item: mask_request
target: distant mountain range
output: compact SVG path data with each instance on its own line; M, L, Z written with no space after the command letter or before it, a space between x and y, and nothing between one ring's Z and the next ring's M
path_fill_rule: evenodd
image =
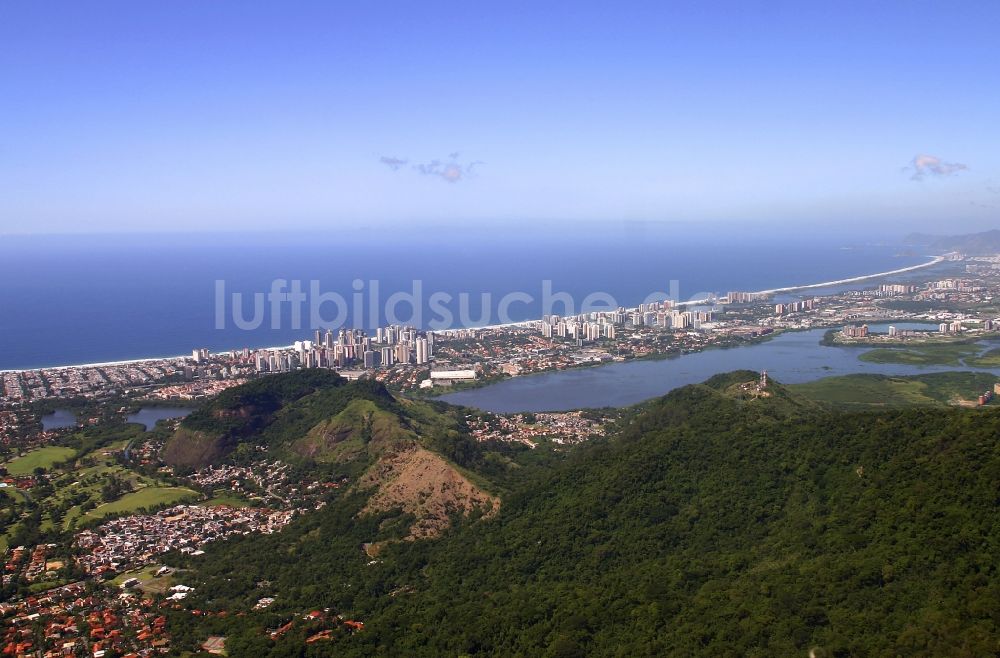
M915 233L908 235L904 240L905 244L925 246L940 251L958 251L970 254L977 254L996 253L1000 252L1000 230L993 230L971 234L944 236Z

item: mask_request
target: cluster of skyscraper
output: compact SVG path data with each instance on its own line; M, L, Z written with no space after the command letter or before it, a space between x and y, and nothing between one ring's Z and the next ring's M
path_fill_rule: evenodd
M304 367L344 368L351 366L358 366L368 369L415 363L419 365L428 364L433 354L434 338L431 332L419 332L413 327L392 326L377 328L374 338L359 329L340 329L335 336L332 330L323 331L317 330L312 341L297 341L291 349L263 350L256 353L256 369L260 372L282 372Z
M853 325L847 325L842 329L842 333L845 337L856 338L864 338L868 336L869 332L869 328L867 324L864 324L859 326Z
M964 329L962 321L953 321L949 323L940 323L938 328L940 333L961 333ZM990 330L992 329L992 323L988 320L987 322L990 326L985 329Z
M919 286L912 284L881 284L878 288L876 292L878 296L889 296L913 294L919 290Z
M790 313L812 310L816 307L818 300L814 298L786 303L779 303L775 305L775 314L780 315Z
M702 324L713 321L713 313L709 311L681 311L673 308L670 301L642 304L634 309L619 308L615 311L592 312L565 318L555 315L546 315L541 322L541 331L543 336L549 338L555 337L574 339L580 342L604 339L611 340L616 339L616 327L622 326L641 327L656 327L662 329L700 329Z
M727 293L727 301L731 304L744 304L753 303L765 299L768 295L764 293L741 291L731 291Z

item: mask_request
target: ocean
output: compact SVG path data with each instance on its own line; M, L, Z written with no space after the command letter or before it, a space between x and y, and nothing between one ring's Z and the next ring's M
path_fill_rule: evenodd
M658 291L686 301L709 292L763 289L832 280L905 267L927 261L928 254L907 252L883 236L793 235L743 230L708 235L696 229L629 223L603 229L568 224L546 232L520 229L506 231L426 227L407 229L354 229L341 231L230 235L0 236L0 369L19 369L189 354L194 347L221 350L282 345L309 338L317 322L372 328L387 321L386 305L397 292L391 318L429 327L489 324L537 318L545 311L579 310L589 294L593 309L611 303L634 306ZM266 294L291 292L298 281L306 300L287 299L273 306ZM552 299L569 301L571 306L544 303ZM417 299L415 318L407 296Z

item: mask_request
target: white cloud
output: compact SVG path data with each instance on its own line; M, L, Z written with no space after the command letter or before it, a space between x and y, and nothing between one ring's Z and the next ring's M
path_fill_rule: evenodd
M383 156L379 159L381 163L386 165L394 171L396 171L408 163L408 159L404 159L396 157L388 156Z
M475 168L484 162L476 161L464 163L458 161L459 153L455 152L449 154L449 161L444 161L435 159L425 163L414 163L411 168L422 175L438 177L449 183L457 183L472 176ZM390 167L393 171L397 171L409 163L409 159L385 156L381 156L380 162Z
M936 156L925 154L918 154L911 161L910 165L906 169L912 171L911 179L919 181L924 180L927 176L940 177L946 177L961 171L969 169L967 165L960 163L944 161Z

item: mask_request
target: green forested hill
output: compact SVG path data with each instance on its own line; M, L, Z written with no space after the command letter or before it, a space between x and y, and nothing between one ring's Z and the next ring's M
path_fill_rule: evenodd
M349 461L365 452L376 453L390 443L421 439L443 452L454 447L448 439L461 438L456 431L457 418L439 411L445 407L439 403L400 401L393 397L382 384L367 379L351 382L328 370L311 369L261 378L228 390L183 420L178 430L167 442L164 455L167 462L180 467L194 467L226 459L242 444L267 447L274 456L322 461Z
M261 378L223 392L216 398L184 419L178 431L167 443L165 457L169 463L180 466L198 466L221 459L242 442L280 442L288 431L298 429L305 431L317 422L338 412L355 397L377 399L388 404L395 402L382 387L366 382L349 383L331 370L312 369L277 376Z
M494 518L463 521L438 540L393 543L371 565L358 543L399 531L392 516L355 518L362 501L350 496L276 534L213 545L190 580L198 588L189 605L230 614L193 623L189 614L177 612L171 626L181 642L202 639L210 632L229 635L229 655L437 656L442 655L607 656L824 656L984 656L1000 652L1000 512L1000 415L989 411L929 409L848 412L824 410L773 384L771 398L743 399L734 389L745 373L679 389L636 412L615 437L579 448L566 461L517 485ZM307 646L298 630L272 642L265 632L304 610L326 607L366 623L362 632ZM263 581L278 599L268 612L234 617L260 594Z

